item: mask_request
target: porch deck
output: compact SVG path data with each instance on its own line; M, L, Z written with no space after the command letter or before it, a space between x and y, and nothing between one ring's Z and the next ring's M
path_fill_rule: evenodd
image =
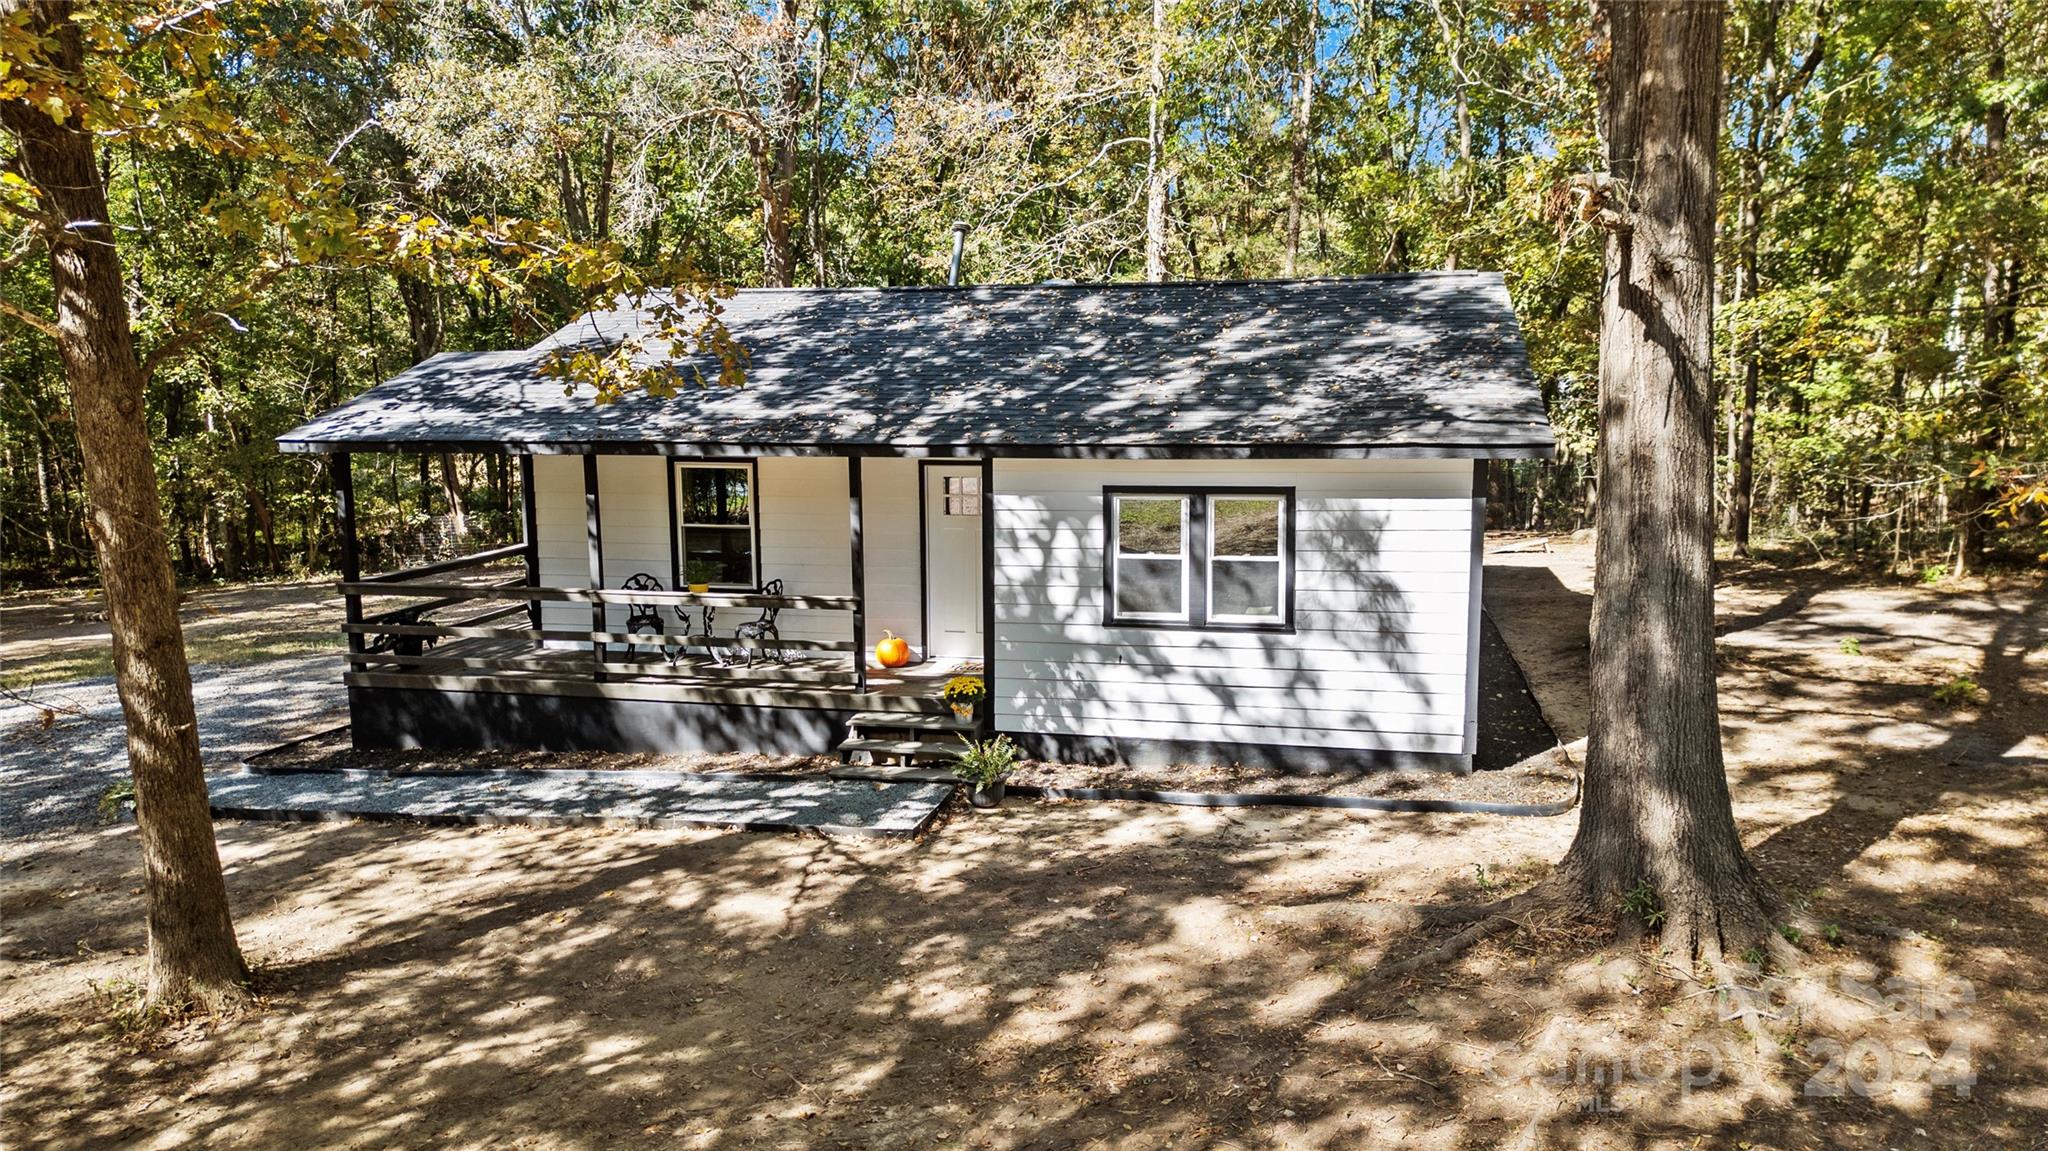
M351 656L350 685L576 694L567 684L605 684L607 695L685 702L737 703L941 714L948 710L938 696L945 679L962 673L980 674L978 661L938 660L896 670L868 669L865 685L858 685L849 655L801 653L781 659L759 658L750 666L705 653L683 654L673 662L661 652L639 644L630 653L622 647L609 647L600 666L590 646L549 646L519 638L474 637L449 639L416 656L374 651Z

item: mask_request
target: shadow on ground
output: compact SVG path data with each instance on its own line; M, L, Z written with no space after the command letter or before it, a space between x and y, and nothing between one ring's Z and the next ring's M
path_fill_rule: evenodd
M1990 705L1950 712L1927 699L1932 668L1908 654L1852 661L1823 629L1729 651L1723 689L1740 816L1768 872L1849 932L1839 947L1810 940L1819 969L1871 978L1968 979L1977 999L1961 1017L1911 1020L1818 1007L1771 1022L1761 1050L1686 985L1642 979L1636 961L1562 929L1527 931L1421 977L1387 978L1382 967L1427 943L1394 912L1408 903L1475 899L1531 878L1568 843L1573 821L1039 804L954 819L913 844L680 832L223 825L223 846L246 946L263 967L264 1010L233 1027L131 1052L96 1023L82 980L133 971L138 921L125 831L78 835L6 857L6 950L20 972L4 986L7 1144L68 1149L136 1145L682 1147L1286 1147L1576 1145L1965 1146L2037 1142L2048 1106L2039 969L2048 956L2040 731L2043 597L1996 604L1973 648ZM1872 1094L1811 1099L1803 1087L1824 1068L1810 1041L1879 1041L1896 1064ZM1976 1054L1970 1099L1927 1083L1928 1057L1963 1042ZM1669 1067L1681 1041L1708 1044L1722 1062L1710 1083L1684 1088ZM1668 1060L1615 1082L1590 1073L1648 1050ZM1908 941L1855 930L1881 921L1928 936Z

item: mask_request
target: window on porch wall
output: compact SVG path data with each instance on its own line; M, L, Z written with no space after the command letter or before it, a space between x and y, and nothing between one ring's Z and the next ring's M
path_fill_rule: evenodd
M752 465L701 464L689 463L678 466L678 513L683 583L710 583L713 587L751 589L759 585L754 540L755 496Z

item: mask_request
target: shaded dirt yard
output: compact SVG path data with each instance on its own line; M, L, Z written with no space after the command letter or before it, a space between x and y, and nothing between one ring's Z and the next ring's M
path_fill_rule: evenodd
M1750 975L1753 998L1679 978L1585 928L1537 922L1414 976L1387 970L1437 939L1406 908L1486 898L1528 883L1568 845L1575 820L1014 802L991 815L957 811L916 843L684 832L222 824L221 841L245 950L260 967L260 1008L230 1023L124 1034L91 987L135 975L141 928L133 830L116 827L0 847L0 1050L6 1065L0 1136L8 1147L855 1147L1118 1148L2042 1146L2048 1139L2048 792L2048 592L2036 581L1945 592L1762 569L1730 571L1722 605L1723 704L1737 812L1756 859L1823 929L1802 936L1803 969ZM1564 739L1582 733L1588 548L1570 545L1490 560L1488 605Z
M179 608L190 660L196 664L236 665L319 651L339 651L343 645L336 623L336 598L331 580L231 584L185 591ZM104 597L95 587L53 592L13 592L0 598L0 686L18 689L112 675L111 638L106 625Z

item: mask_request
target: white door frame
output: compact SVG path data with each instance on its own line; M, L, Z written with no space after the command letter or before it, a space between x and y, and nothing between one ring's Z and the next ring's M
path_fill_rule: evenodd
M969 659L981 662L985 657L988 622L986 615L988 573L984 543L988 529L990 509L987 472L981 460L921 460L919 464L921 637L924 658ZM971 579L971 608L976 624L971 636L971 650L965 652L939 651L946 646L937 640L934 590L944 581L959 587L958 577L945 581L935 578L933 526L942 521L944 495L932 493L933 480L948 474L969 475L981 481L980 506L972 536L971 567L978 578Z

